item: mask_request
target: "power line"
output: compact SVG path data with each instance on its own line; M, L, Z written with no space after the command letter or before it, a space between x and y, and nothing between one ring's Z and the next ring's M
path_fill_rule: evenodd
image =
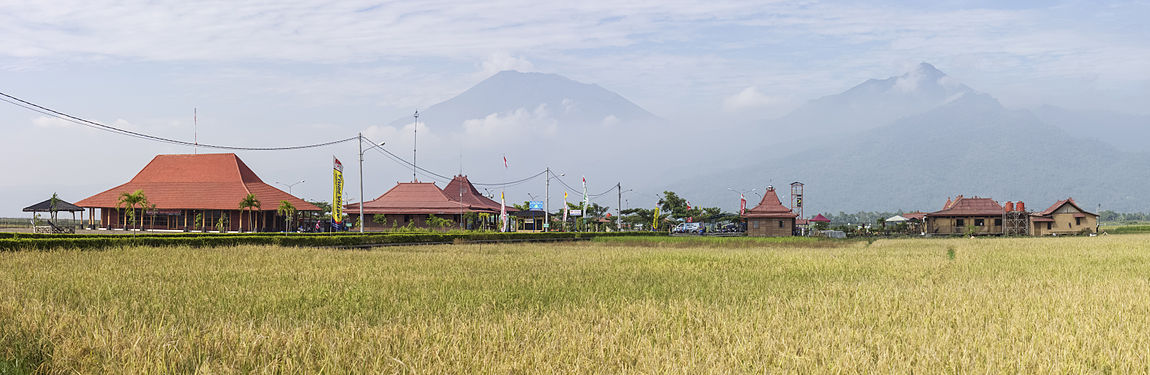
M162 137L115 127L62 112L4 93L0 91L0 100L32 111L81 125L117 134L130 136L141 139L179 145L229 150L264 151L275 151L304 149L322 147L356 140L359 137L352 137L344 139L314 144L293 146L275 147L247 147L205 144Z

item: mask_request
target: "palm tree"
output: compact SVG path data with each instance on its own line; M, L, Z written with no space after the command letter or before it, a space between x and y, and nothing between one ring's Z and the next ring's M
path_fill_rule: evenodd
M143 207L147 204L147 200L146 196L142 190L137 190L131 193L125 192L121 193L118 199L116 208L119 210L121 208L125 208L128 210L127 215L124 216L124 227L126 231L128 228L128 218L131 217L133 223L135 223L135 214L134 210L137 205Z
M57 208L59 200L57 193L53 193L53 194L49 201L49 209L52 220L54 223L57 222Z
M277 210L277 214L285 217L285 232L289 231L290 226L290 221L294 216L298 210L289 201L285 200L281 200L279 206Z
M239 204L239 208L241 211L245 209L249 210L249 221L251 229L254 231L254 210L260 208L261 204L254 194L250 193L243 198ZM241 226L240 230L243 231L242 224L242 218L239 226Z

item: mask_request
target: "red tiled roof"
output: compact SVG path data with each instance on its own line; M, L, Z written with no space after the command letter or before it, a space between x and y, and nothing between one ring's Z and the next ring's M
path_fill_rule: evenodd
M828 223L832 221L821 214L819 214L815 217L810 219L809 221L812 222L823 222Z
M976 197L970 198L959 195L954 201L950 203L948 208L927 214L927 216L935 217L970 216L989 216L1002 215L1005 209L995 201L989 198L982 198Z
M1035 214L1033 215L1040 216L1048 216L1061 207L1066 204L1070 204L1081 212L1093 216L1098 216L1083 209L1077 205L1073 198L1067 198L1069 199L1059 201L1055 203L1044 211Z
M496 213L500 211L500 204L497 202L481 194L467 178L466 176L458 175L442 189L446 198L454 202L463 202L467 207L477 211L488 211ZM519 211L508 203L507 208L508 212Z
M364 214L456 214L473 211L457 202L450 201L441 190L433 183L410 182L412 183L400 183L376 199L364 203ZM359 203L344 206L347 213L358 214Z
M1054 222L1053 218L1036 216L1030 219L1034 222Z
M142 190L150 203L155 204L157 209L184 209L237 210L239 202L251 192L262 202L261 211L276 211L281 200L287 200L300 211L320 211L318 207L284 192L263 182L248 166L233 153L222 154L174 155L158 155L128 182L77 202L76 206L96 208L115 208L121 193Z
M744 218L794 218L798 216L789 209L782 205L773 188L769 187L765 192L761 201L758 205L753 208L748 210L741 216Z

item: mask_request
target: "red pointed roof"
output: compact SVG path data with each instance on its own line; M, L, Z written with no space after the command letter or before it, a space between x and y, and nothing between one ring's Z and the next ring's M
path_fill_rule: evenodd
M478 211L500 212L500 207L499 203L481 194L468 179L465 175L456 175L442 190L446 198L454 202L461 202L469 208ZM507 211L519 211L510 205L507 205Z
M937 217L970 216L999 216L1003 214L1004 208L994 200L989 198L971 197L966 197L959 195L954 201L950 203L946 209L930 213L926 216Z
M425 183L417 182L403 183L401 182L376 199L364 203L364 214L457 214L472 211L459 203L449 200L441 190L432 182ZM344 206L347 213L358 214L359 203L354 203Z
M790 209L783 206L777 196L773 187L768 187L763 195L762 199L758 205L741 215L744 218L794 218L798 216Z
M1055 203L1044 211L1037 213L1031 215L1036 216L1049 216L1064 205L1069 204L1081 212L1093 216L1097 216L1096 214L1088 212L1077 205L1073 198L1067 198L1069 199L1059 201Z
M810 219L809 221L812 222L820 222L829 223L832 221L821 214L817 214L815 217Z
M260 211L276 211L281 200L287 200L300 211L320 211L317 207L265 183L241 160L234 153L206 154L158 155L128 182L77 202L77 206L95 208L115 208L121 193L142 190L150 203L155 204L157 209L182 209L237 210L240 201L248 194L254 194L262 203Z

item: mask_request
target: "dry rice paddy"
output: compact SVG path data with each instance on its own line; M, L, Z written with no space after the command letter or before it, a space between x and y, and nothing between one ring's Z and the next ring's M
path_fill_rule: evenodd
M881 240L874 242L760 242L641 243L617 240L590 243L432 246L350 251L266 247L190 248L130 248L105 250L0 253L0 372L93 373L283 373L551 373L741 373L745 372L952 373L1126 373L1150 370L1150 235L1116 235L1090 238Z

